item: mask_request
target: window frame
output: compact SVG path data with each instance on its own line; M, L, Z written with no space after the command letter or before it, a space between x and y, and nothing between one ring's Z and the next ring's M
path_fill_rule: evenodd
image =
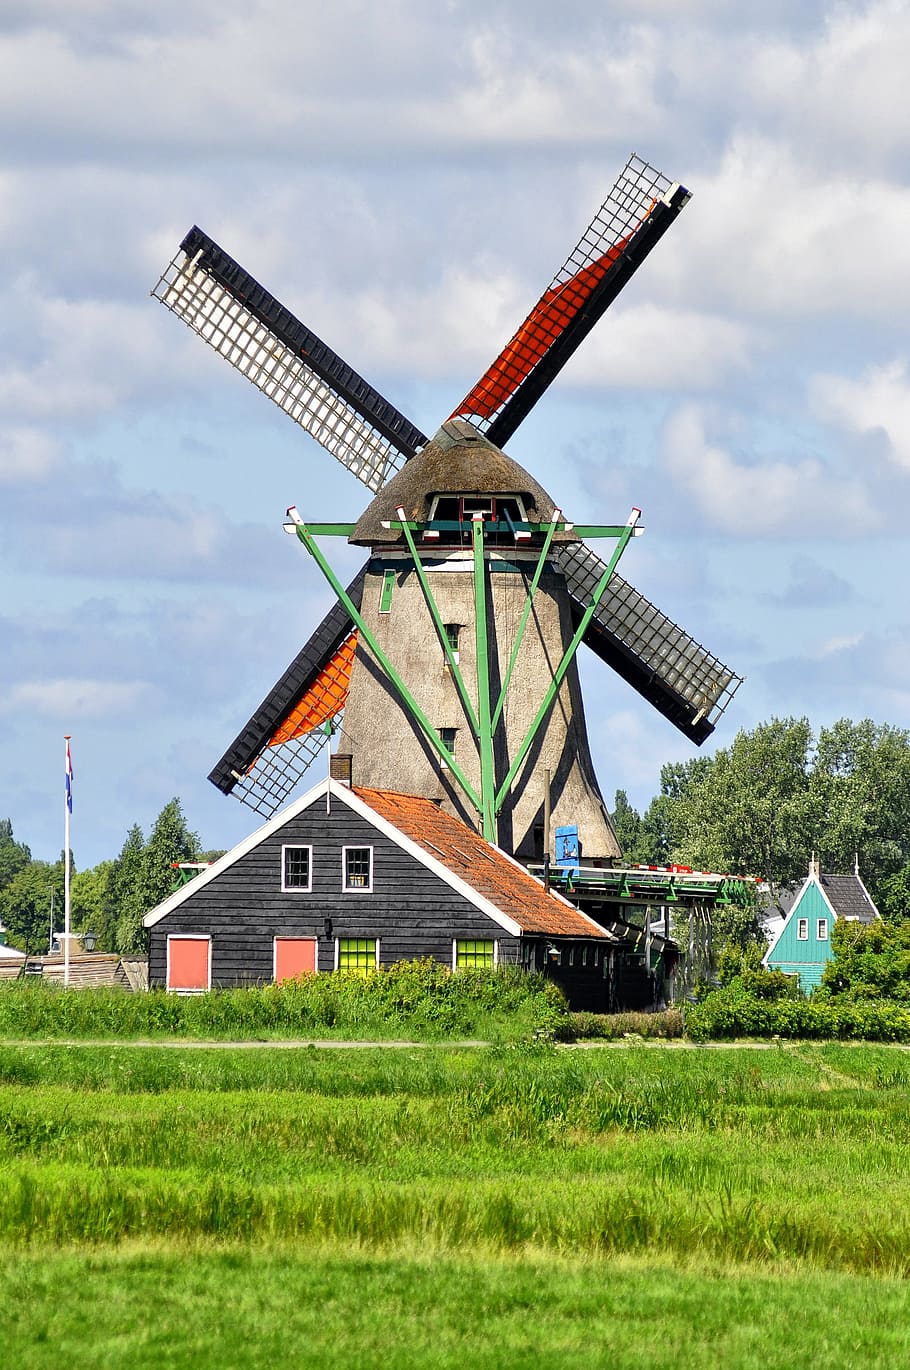
M212 935L208 933L185 933L175 932L167 934L166 947L165 986L167 992L182 995L192 995L210 992L212 984ZM203 987L192 987L172 986L170 982L171 978L171 941L202 941L208 943L207 968L207 984Z
M281 851L281 893L300 894L312 893L313 885L313 844L297 843L282 844ZM308 882L306 886L300 885L287 885L286 880L287 867L285 854L290 851L308 851Z
M796 936L799 941L809 941L809 917L798 917L796 921L797 925L796 930Z
M380 959L381 939L377 937L348 937L344 938L335 936L334 942L333 967L335 971L343 970L367 970L380 968ZM341 967L341 949L342 943L353 943L365 942L374 942L374 962L372 967Z
M452 945L451 966L453 973L460 970L477 968L477 961L473 962L469 965L459 965L458 950L460 946L476 946L481 943L488 944L492 947L492 961L483 963L481 969L490 963L494 969L499 965L499 939L487 938L453 938Z
M459 731L458 726L440 726L437 730L440 741L448 756L454 759L457 742L457 735ZM449 762L440 754L440 765L442 769L449 769ZM447 746L445 734L451 734L451 747Z
M341 892L347 894L364 894L373 892L374 862L374 847L361 844L346 844L341 847ZM361 851L369 853L369 867L367 884L362 885L352 885L348 883L348 852Z
M829 941L829 921L827 917L817 917L816 940L821 941Z

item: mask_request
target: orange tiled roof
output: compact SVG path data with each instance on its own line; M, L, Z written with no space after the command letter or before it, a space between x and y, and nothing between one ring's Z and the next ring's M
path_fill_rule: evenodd
M433 801L425 798L355 786L353 792L371 808L520 926L524 932L611 940L609 934L558 894L546 891L540 883L508 856L459 819L445 812Z

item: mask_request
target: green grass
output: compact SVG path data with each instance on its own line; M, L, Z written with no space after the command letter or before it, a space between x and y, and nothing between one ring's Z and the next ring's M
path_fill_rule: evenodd
M334 1370L379 1366L387 1370L442 1370L453 1367L553 1370L678 1370L722 1366L727 1370L824 1370L905 1365L910 1357L910 1286L902 1282L814 1272L675 1268L659 1260L570 1261L565 1259L479 1260L372 1255L350 1247L330 1253L289 1248L173 1251L154 1247L116 1251L9 1253L0 1262L6 1316L0 1324L0 1360L16 1370L53 1370L61 1364L87 1370L205 1370L272 1370L280 1364Z
M0 1365L265 1366L283 1358L304 1365L609 1365L841 1366L907 1363L910 1259L910 1054L893 1047L809 1043L766 1050L522 1046L476 1049L228 1049L0 1045L0 1276L5 1299L29 1314L0 1326ZM77 1346L92 1308L91 1356Z

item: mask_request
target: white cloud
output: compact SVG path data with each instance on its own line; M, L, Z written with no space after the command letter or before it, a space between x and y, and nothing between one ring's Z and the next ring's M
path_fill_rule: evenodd
M38 427L28 426L0 427L0 485L17 485L43 482L54 471L59 459L59 444L50 434Z
M872 506L859 480L838 478L816 457L762 460L751 462L739 461L724 447L708 438L701 409L689 403L678 408L665 427L663 464L690 507L698 508L708 525L729 534L753 537L821 533L831 536L853 536L876 529L882 517Z
M58 678L22 681L0 696L0 711L50 716L75 721L113 717L121 718L137 712L152 703L153 691L144 681L116 682L110 680Z
M885 439L888 455L901 469L910 470L910 380L906 361L899 359L880 366L870 366L856 379L830 374L818 374L811 378L809 392L811 405L821 417L836 422L851 432L862 435L880 435Z

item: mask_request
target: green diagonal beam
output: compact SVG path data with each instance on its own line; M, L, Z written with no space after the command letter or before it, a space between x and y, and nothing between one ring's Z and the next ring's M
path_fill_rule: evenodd
M494 733L503 709L509 685L523 637L529 615L550 546L562 512L554 509L552 522L548 526L544 542L526 599L509 662L492 719L491 728Z
M479 797L450 752L444 745L439 735L411 694L366 624L360 612L333 571L306 525L300 522L296 527L297 536L319 567L328 582L351 617L364 641L396 690L405 706L418 725L428 741L444 762L474 808L483 816L484 808Z
M481 815L483 836L490 844L497 841L497 828L495 814L495 780L491 718L490 683L486 605L486 580L484 554L484 529L482 519L478 517L472 524L472 541L474 572L475 631L479 727L478 734L481 775Z
M514 758L511 766L496 796L496 813L500 810L513 781L561 685L563 679L575 655L617 564L629 540L633 535L639 511L635 510L629 523L621 529L615 549L596 586L590 603L582 616L575 633L558 666L538 711L525 736Z
M403 508L398 511L401 518L401 527L414 563L415 571L453 679L459 694L465 713L475 738L479 738L479 730L477 714L469 697L460 668L456 661L421 561L409 523L405 521Z

